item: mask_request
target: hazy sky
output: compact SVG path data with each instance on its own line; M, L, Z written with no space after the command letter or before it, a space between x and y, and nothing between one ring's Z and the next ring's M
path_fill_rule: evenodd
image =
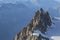
M0 3L14 3L18 2L22 3L26 2L30 2L35 5L40 7L40 3L39 5L38 0L0 0ZM60 3L60 0L54 0L55 1L59 3ZM49 0L52 1L53 1L53 0ZM46 0L42 0L44 1Z
M21 1L19 2L23 1L21 2L32 1L38 1L36 0L0 0L0 2L12 2ZM60 0L56 0L54 1L60 2Z

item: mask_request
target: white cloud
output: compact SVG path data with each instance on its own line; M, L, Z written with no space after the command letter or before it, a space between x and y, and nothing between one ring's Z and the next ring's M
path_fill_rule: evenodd
M18 2L25 3L27 2L28 5L28 2L31 2L32 4L37 6L40 7L40 3L39 5L38 0L0 0L1 1L4 3L14 3Z
M27 2L28 5L28 2L31 2L32 4L37 6L40 7L40 3L39 5L38 0L18 0L22 2Z
M56 0L54 1L60 2L60 0Z
M32 3L39 7L40 7L40 5L37 0L31 0Z
M17 0L23 2L27 2L29 0Z

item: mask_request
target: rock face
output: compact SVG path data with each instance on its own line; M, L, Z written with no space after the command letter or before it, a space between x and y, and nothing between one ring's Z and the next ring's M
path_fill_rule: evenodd
M48 12L45 12L42 8L36 12L34 17L29 24L25 27L15 36L13 40L43 40L41 39L45 40L49 40L49 38L47 37L42 36L45 35L46 30L47 32L48 25L50 27L52 23L51 19ZM35 31L38 30L42 33L37 33L33 31ZM41 35L42 34L44 35Z

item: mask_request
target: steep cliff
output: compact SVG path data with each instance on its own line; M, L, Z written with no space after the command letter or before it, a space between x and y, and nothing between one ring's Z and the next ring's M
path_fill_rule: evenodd
M45 32L47 31L48 25L50 27L52 23L51 19L48 12L45 12L42 8L36 12L34 17L29 24L25 27L15 36L13 40L43 40L41 39L45 40L49 40L49 38L45 36Z

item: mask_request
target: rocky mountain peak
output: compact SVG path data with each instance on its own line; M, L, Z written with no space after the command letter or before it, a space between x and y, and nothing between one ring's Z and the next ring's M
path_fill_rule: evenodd
M48 26L51 26L52 22L48 12L45 12L42 8L36 12L34 17L27 26L22 29L14 38L13 40L43 40L41 39L45 40L49 40L49 38L45 36L44 36L46 31L47 31Z

